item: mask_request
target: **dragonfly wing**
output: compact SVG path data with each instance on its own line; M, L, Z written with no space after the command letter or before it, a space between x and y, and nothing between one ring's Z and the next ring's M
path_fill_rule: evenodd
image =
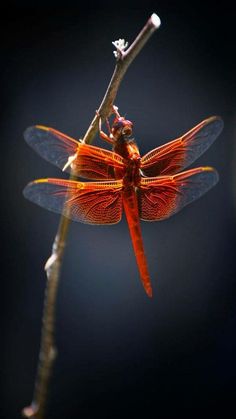
M41 126L32 126L25 131L24 136L26 141L40 156L64 170L70 173L72 171L73 175L83 177L90 179L98 180L115 179L115 169L123 169L124 165L122 157L117 154L107 150L80 142L79 142L68 136L52 128Z
M197 199L205 193L218 182L218 174L215 169L208 167L201 167L199 168L193 169L171 176L163 176L151 178L142 178L140 187L138 191L139 212L141 220L152 221L162 220L168 218L179 211L185 206Z
M79 142L52 128L51 128L38 125L34 126L28 127L24 133L24 137L27 143L42 157L46 160L52 163L62 169L67 162L69 157L74 155L77 151L78 146Z
M67 180L48 178L50 179L40 179L30 183L26 186L23 192L26 198L44 208L64 215L72 220L88 224L114 224L120 221L122 213L122 203L121 192L123 184L122 181L94 182L85 183Z
M179 138L161 146L151 151L141 158L141 170L145 176L150 176L169 175L177 173L188 166L207 150L221 132L223 128L223 122L221 118L216 116L213 116L203 121L196 126L184 135Z
M84 178L100 180L115 179L115 174L117 169L121 175L125 168L124 162L122 157L116 153L102 148L90 145L83 143L79 144L78 152L76 158L72 163L73 173Z

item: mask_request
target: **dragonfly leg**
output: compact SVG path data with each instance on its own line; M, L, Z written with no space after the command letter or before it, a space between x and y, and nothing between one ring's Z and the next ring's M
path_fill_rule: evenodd
M109 132L110 135L111 133L111 128L110 123L108 118L106 118L106 122L107 128Z
M109 134L108 136L101 128L102 126L102 120L98 111L96 111L97 116L99 117L99 122L98 120L99 126L99 134L100 138L107 142L111 144L113 144L114 140L113 139L113 134L112 136L110 125L108 119L106 119L106 122L108 126Z
M115 117L120 118L120 115L118 111L118 107L114 105L112 107L113 113L117 116Z

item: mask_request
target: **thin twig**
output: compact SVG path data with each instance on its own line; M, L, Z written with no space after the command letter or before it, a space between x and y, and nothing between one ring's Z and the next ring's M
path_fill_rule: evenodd
M52 253L45 265L47 277L42 325L40 353L39 355L38 368L35 384L35 388L33 400L30 406L23 409L23 416L28 418L43 419L45 416L45 408L48 397L49 387L53 364L56 357L56 349L54 340L55 330L55 310L57 293L68 230L70 222L68 218L62 215L52 249ZM116 66L112 77L104 97L99 108L82 140L86 143L91 143L95 136L98 130L99 118L103 121L112 113L112 107L116 97L119 86L129 66L144 46L152 34L160 25L160 20L158 16L153 14L130 47L125 51L126 44L121 40L114 42L116 49L114 53L117 59Z
M148 40L155 30L159 28L160 24L160 18L154 13L149 19L146 24L142 30L138 35L126 52L122 50L118 51L117 61L115 69L108 87L100 106L85 135L83 141L87 143L91 143L97 132L98 128L99 116L104 121L106 117L110 115L112 111L112 106L115 100L119 86L128 68L134 59L144 46Z

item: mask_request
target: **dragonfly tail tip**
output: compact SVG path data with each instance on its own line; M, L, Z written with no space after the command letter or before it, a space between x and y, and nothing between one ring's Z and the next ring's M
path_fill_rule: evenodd
M146 293L150 299L151 297L152 299L153 293L152 288L153 287L149 286L145 288Z

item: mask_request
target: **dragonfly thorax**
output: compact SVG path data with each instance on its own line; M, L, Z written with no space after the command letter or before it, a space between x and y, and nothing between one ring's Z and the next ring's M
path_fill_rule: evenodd
M138 147L134 139L130 139L124 136L121 137L114 144L113 150L118 154L122 156L124 160L125 165L125 169L119 170L119 168L116 172L116 178L123 178L124 186L138 186L140 182L141 177L140 173L140 169L141 159Z

